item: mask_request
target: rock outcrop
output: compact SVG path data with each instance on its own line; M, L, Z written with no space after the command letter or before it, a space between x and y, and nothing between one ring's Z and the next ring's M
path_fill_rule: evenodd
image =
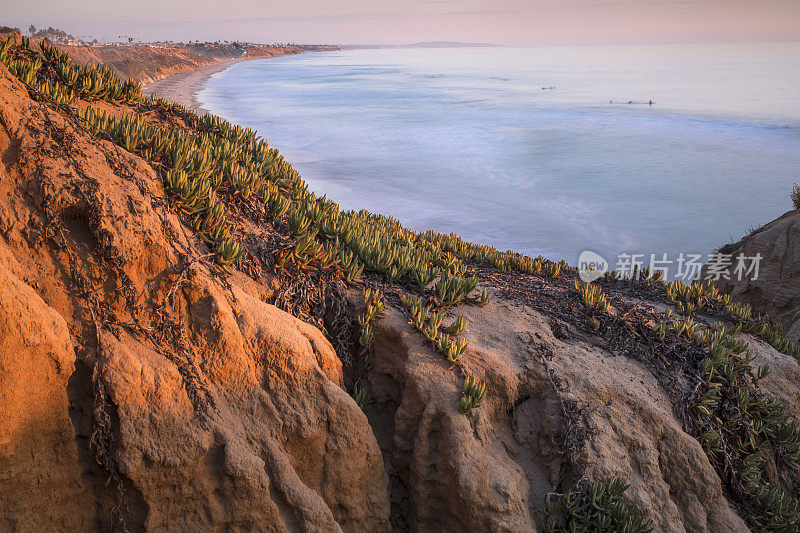
M3 510L0 526L3 530L46 530L55 527L72 530L87 529L91 524L90 516L92 505L84 487L75 440L75 432L70 419L68 389L70 378L75 371L76 356L67 325L62 316L44 302L34 289L20 279L5 264L0 266L0 337L4 341L0 353L0 401L3 407L0 429L0 485L0 506ZM4 262L15 262L6 247L2 251Z
M390 504L382 457L366 417L343 388L341 362L322 332L250 294L254 282L242 274L229 277L204 258L204 245L170 212L160 180L141 159L88 135L75 120L29 98L26 88L0 65L0 333L0 395L4 407L0 415L0 530L108 530L115 523L130 530L205 530L222 529L387 531Z
M755 310L766 314L772 319L782 324L784 328L785 337L796 342L800 342L800 210L793 210L755 231L737 243L724 246L719 253L734 255L734 264L728 269L727 276L718 280L718 286L726 292L730 293L738 300L751 304ZM737 262L735 258L741 255L746 258L761 257L757 280L750 275L740 277L734 272Z
M627 494L638 509L646 509L657 531L748 531L747 526L723 493L723 486L700 443L685 430L666 391L644 364L612 352L602 339L561 332L557 322L524 304L505 300L496 292L485 309L470 308L465 314L469 318L467 371L484 379L492 395L471 420L459 413L453 401L461 388L461 378L410 329L403 317L393 311L380 323L369 381L377 404L369 414L383 451L390 456L394 506L410 510L392 518L395 526L409 526L411 531L439 530L532 531L541 523L544 504L549 493L563 492L576 482L575 458L588 467L582 474L598 480L612 475L631 481Z

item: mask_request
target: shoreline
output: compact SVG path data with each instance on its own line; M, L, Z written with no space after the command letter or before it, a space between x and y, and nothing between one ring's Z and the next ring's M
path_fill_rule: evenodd
M259 59L267 59L263 57L250 57L247 58L222 59L210 64L204 65L198 68L174 74L165 78L143 85L142 92L144 96L149 96L154 93L161 97L187 107L199 114L207 112L197 100L196 96L202 85L210 76L223 70L236 63Z

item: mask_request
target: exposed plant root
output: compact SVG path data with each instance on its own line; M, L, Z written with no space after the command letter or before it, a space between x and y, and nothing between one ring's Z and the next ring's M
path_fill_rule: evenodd
M99 375L96 362L93 367L92 384L94 396L93 420L93 428L90 439L90 446L93 450L95 459L109 474L109 483L113 483L116 487L116 504L112 509L112 515L119 529L124 532L128 531L125 517L129 511L128 502L123 483L117 464L113 456L116 441L112 424L112 419L109 413L110 406L103 382Z

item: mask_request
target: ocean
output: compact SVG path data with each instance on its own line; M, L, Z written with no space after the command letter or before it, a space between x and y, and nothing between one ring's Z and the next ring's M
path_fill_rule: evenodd
M383 49L316 53L238 63L208 79L196 97L204 108L231 121L254 128L299 171L314 192L327 195L346 209L362 209L393 216L412 229L457 233L467 240L577 264L581 252L592 249L614 266L620 254L668 255L669 261L681 253L707 254L791 209L789 194L800 173L800 43L725 44L515 48Z

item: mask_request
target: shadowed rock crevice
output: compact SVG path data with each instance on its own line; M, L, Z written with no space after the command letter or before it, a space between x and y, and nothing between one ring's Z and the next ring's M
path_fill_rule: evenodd
M0 122L0 162L7 170L19 160L20 152L20 143L11 136L9 128L2 122Z

